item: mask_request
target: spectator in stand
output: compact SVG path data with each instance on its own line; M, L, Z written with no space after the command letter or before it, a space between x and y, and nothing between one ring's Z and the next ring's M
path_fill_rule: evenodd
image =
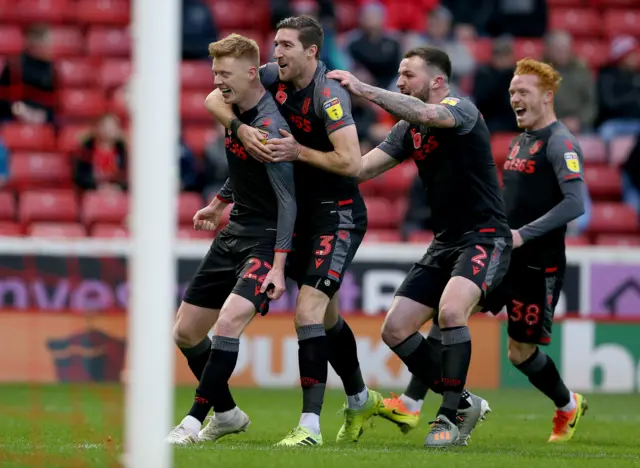
M601 70L598 81L598 95L600 111L599 117L600 125L599 132L604 141L608 143L617 136L640 134L640 56L636 39L630 36L620 36L613 39L610 52L611 64Z
M51 60L51 41L49 28L42 25L34 25L29 27L26 33L26 47L20 56L4 61L0 61L0 121L13 119L31 123L37 123L52 122L54 118L55 96L55 73L53 64Z
M225 141L226 129L225 132L216 136L213 140L207 142L204 152L203 185L203 194L206 200L212 199L219 191L222 187L229 174L227 158L225 152Z
M518 129L511 105L508 91L515 66L515 58L513 48L513 40L509 37L503 37L493 40L492 55L490 63L480 67L476 73L474 81L473 99L483 116L488 127L491 132L517 132Z
M476 67L475 59L467 47L452 34L452 24L453 18L451 12L445 8L441 6L431 10L427 16L427 34L409 34L406 39L404 45L404 51L409 50L415 47L423 46L427 45L437 47L444 50L449 56L452 62L453 74L452 81L457 87L463 79L472 75Z
M486 35L486 29L488 21L494 9L494 0L441 0L441 5L445 7L451 11L453 17L458 24L472 25L477 34L482 35Z
M209 55L208 50L208 45L212 42L216 41L217 33L213 16L211 11L207 5L201 0L183 0L182 7L182 58L188 60L207 59Z
M487 32L492 36L508 35L516 37L543 37L545 33L548 20L548 11L547 0L495 0L492 14L489 18L487 25Z
M621 167L622 185L622 197L624 202L634 208L640 216L640 131L637 135L635 144L626 160Z
M201 177L198 165L198 161L193 153L186 145L181 136L179 144L179 153L180 151L179 161L180 191L193 192L201 192L202 190Z
M353 62L355 68L364 69L370 76L372 80L368 82L380 88L390 88L395 85L395 80L398 65L402 57L401 45L397 39L390 34L384 31L384 24L386 13L385 7L379 3L370 3L362 7L360 15L360 28L352 32L346 48Z
M588 132L592 129L597 112L597 106L595 84L592 74L584 62L573 54L572 47L572 38L570 34L564 31L556 31L548 34L545 38L545 60L552 64L560 73L562 77L562 83L555 97L555 109L557 117L562 120L572 133L577 134Z
M9 157L8 150L5 145L2 139L0 137L0 188L5 184L9 176Z
M83 190L102 190L106 189L127 190L127 161L128 157L127 144L124 138L119 120L114 114L105 114L99 119L93 132L83 141L81 149L73 161L73 177L76 188Z

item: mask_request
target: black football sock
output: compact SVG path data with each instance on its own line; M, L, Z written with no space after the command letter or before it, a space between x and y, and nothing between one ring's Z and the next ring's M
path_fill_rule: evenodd
M457 327L442 328L442 372L443 400L439 413L447 417L450 421L455 423L458 408L460 404L465 385L471 358L471 336L467 326L461 326Z
M439 381L439 375L435 374L433 369L434 361L430 344L424 339L420 333L416 332L399 344L390 348L404 363L412 374L419 381L431 387L435 379ZM415 394L419 394L417 390Z
M302 413L312 413L320 415L323 403L328 371L328 352L327 339L323 325L318 324L299 327L297 331L299 346L298 354L299 360L300 380L303 393L303 404Z
M416 401L424 400L428 391L428 386L424 383L418 378L412 374L408 385L403 393L403 395Z
M526 375L531 383L544 394L553 401L557 408L561 408L567 405L571 400L571 396L570 392L565 385L552 359L548 357L545 353L536 347L536 351L524 362L515 367Z
M201 377L208 360L211 349L211 340L207 335L200 343L192 347L186 348L180 347L180 350L187 360L189 367L196 378L199 381Z
M200 383L196 391L194 402L189 415L203 422L212 407L219 414L231 410L237 406L230 392L228 382L232 375L236 365L239 351L239 339L214 335L212 342L212 347L208 362L204 369Z
M341 316L338 316L338 321L334 326L326 331L329 362L336 373L342 380L345 392L349 397L360 393L366 388L359 365L356 340L354 335L351 329Z

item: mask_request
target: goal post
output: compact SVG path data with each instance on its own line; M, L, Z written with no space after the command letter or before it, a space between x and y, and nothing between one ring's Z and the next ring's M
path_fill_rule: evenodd
M128 374L126 395L124 463L127 468L170 468L172 464L172 448L164 442L172 423L173 412L174 352L171 331L175 309L175 294L176 276L175 241L177 209L177 164L179 156L179 79L181 7L180 0L133 0L132 5L132 34L133 68L131 87L132 140L129 165L131 201L130 213L131 247L129 251L130 304L128 312Z

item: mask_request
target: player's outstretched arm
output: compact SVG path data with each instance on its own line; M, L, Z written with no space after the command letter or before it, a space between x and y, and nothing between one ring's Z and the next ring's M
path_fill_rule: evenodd
M287 253L291 251L294 228L297 214L297 208L295 192L294 173L293 163L289 162L266 164L266 170L278 202L278 215L276 241L273 267L263 282L262 291L265 292L270 283L275 287L268 294L271 299L278 299L286 289L284 275Z
M262 143L263 137L260 131L248 125L244 124L235 116L232 106L224 102L222 94L218 88L209 94L205 100L205 106L218 122L226 128L229 129L238 137L245 148L252 156L264 161L266 156L270 155L270 151Z
M361 96L378 105L395 116L408 122L443 128L452 128L456 126L456 120L446 106L439 104L428 104L414 97L395 92L389 91L366 84L362 82L346 71L335 70L328 73L327 77L337 80L354 95Z
M375 148L362 157L361 165L361 169L357 177L358 184L376 177L385 172L398 165L401 161L394 158L379 148Z
M519 229L518 232L524 243L548 233L565 225L584 214L585 210L585 187L582 166L582 154L573 138L564 137L553 135L549 140L547 152L547 158L553 166L563 197L562 201L541 217Z

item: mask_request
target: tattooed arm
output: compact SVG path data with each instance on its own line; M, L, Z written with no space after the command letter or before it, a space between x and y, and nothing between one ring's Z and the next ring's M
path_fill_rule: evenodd
M456 126L456 120L448 108L440 104L427 104L416 98L399 93L384 90L361 82L347 72L335 70L327 74L327 78L332 78L337 80L354 95L361 96L378 105L395 116L408 122L443 128L452 128Z

